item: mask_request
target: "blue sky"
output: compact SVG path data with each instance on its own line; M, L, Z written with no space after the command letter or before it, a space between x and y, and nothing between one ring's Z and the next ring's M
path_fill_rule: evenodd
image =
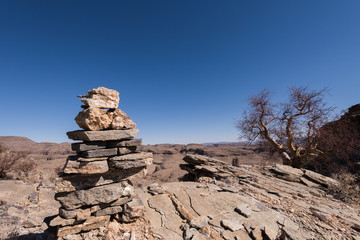
M288 86L308 86L315 89L329 87L330 94L325 100L340 111L360 102L360 1L302 1L208 1L162 1L158 0L150 1L24 1L0 1L0 74L1 88L0 101L1 107L0 136L24 136L36 141L62 142L67 140L65 132L78 129L74 119L81 108L78 96L100 85L120 91L120 107L137 123L144 144L237 141L238 133L234 127L235 120L240 118L245 107L247 97L267 87L277 92L277 99L281 101L285 97Z

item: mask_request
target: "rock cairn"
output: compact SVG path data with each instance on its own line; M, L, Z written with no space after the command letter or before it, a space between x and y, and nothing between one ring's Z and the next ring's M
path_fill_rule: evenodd
M131 177L145 175L147 166L152 164L152 153L139 152L142 140L134 138L137 134L136 124L122 110L117 109L119 102L119 92L99 86L99 88L90 90L86 96L79 96L84 104L81 111L74 120L83 130L68 132L67 136L71 139L81 141L72 144L72 148L77 154L68 158L61 176L56 182L56 191L55 198L61 205L58 215L50 221L49 225L54 228L59 239L86 239L94 237L94 229L112 229L119 234L119 229L113 229L120 224L134 222L143 215L144 205L136 195L131 182ZM92 232L91 237L88 232Z

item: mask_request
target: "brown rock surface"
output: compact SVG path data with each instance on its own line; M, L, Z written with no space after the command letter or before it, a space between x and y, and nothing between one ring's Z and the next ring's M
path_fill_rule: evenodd
M55 184L55 193L64 192L71 192L75 191L109 184L121 181L125 179L130 179L138 176L143 178L144 174L144 168L136 168L134 169L129 169L126 171L110 171L103 174L99 174L87 175L86 177L77 175L67 175L60 178L56 179Z
M95 187L85 190L79 190L74 192L66 193L58 193L55 197L65 209L69 210L88 205L94 205L104 203L109 203L118 199L124 196L130 196L134 191L132 186L125 181L117 183L112 183L112 184Z
M87 108L87 109L80 111L75 120L79 127L85 130L89 130L93 131L111 129L115 130L128 129L132 129L136 127L136 125L126 113L119 109L111 110L108 111L103 109L97 108Z
M126 128L127 129L132 129L136 127L136 125L133 121L126 113L119 109L114 110L116 111L108 111L107 114L111 120L111 124L110 128L113 129L118 130Z
M74 161L68 160L66 164L64 169L64 173L71 174L95 174L104 173L108 171L109 170L107 161L98 161L86 162Z
M90 90L89 90L87 95L79 96L80 98L81 96L81 101L88 107L101 108L105 108L114 109L118 107L119 101L119 93L115 90L110 89L103 87L98 87L98 88Z
M75 120L79 127L85 130L98 131L96 130L110 129L112 118L108 115L106 110L98 108L87 108L87 109L80 111L78 115L76 116Z

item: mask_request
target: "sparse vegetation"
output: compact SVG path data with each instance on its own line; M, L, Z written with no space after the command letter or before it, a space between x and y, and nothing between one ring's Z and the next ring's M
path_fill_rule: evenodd
M323 101L323 96L326 92L326 89L318 90L311 90L305 87L291 87L289 90L289 96L288 101L277 104L272 103L272 91L265 89L256 95L249 98L249 110L244 112L243 118L236 123L236 127L240 130L240 136L250 141L267 141L273 149L277 151L281 157L284 164L300 168L308 161L317 157L323 153L318 147L316 137L318 135L320 127L326 123L333 108L327 106Z
M0 145L0 178L2 178L6 177L7 172L11 170L19 170L25 172L31 170L34 164L33 162L24 162L20 164L19 163L20 160L25 158L28 154L29 153L23 152L17 152L11 151L4 147Z

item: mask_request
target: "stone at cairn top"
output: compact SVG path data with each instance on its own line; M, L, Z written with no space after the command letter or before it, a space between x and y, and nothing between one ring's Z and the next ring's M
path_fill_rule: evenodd
M86 107L98 108L102 108L115 109L118 107L120 98L119 99L119 94L120 93L115 90L110 89L103 87L98 87L98 88L90 90L89 90L87 95L81 95L77 97L81 97L81 101L85 104Z

